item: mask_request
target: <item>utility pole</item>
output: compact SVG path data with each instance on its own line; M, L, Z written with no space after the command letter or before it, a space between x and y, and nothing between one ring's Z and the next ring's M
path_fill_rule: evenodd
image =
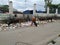
M47 8L47 15L49 15L49 5Z
M36 4L35 2L33 12L33 16L36 15Z
M25 0L25 10L26 8L26 4L27 0Z
M58 13L58 9L56 9L56 14L55 12L56 16Z
M12 1L9 1L9 14L11 14L12 16L13 12L13 5Z

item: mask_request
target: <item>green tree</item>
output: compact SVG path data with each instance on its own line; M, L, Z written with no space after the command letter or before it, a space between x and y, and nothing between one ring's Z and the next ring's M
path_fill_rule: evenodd
M58 8L58 5L54 4L50 4L52 5L49 5L50 9L50 13L55 13L57 8Z
M60 15L60 4L58 4L58 12Z
M3 13L8 12L9 12L9 6L7 5L2 5L0 8L0 9Z
M52 4L52 0L44 0L45 2L45 9L47 13L47 7L51 5Z

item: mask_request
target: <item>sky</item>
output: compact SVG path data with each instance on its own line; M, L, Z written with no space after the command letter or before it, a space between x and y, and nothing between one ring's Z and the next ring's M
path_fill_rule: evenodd
M12 1L13 3L13 8L17 9L17 10L22 12L26 10L33 10L33 6L35 2L36 4L36 9L39 10L44 11L45 10L44 6L45 4L44 0L2 0L4 1L0 0L0 5L4 5L8 4L6 5L10 4L7 2ZM59 4L60 2L59 0L53 0L52 3L55 4Z

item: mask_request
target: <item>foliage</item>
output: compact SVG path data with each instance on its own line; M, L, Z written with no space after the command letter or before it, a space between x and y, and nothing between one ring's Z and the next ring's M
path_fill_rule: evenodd
M7 5L2 5L0 8L0 9L3 13L8 12L9 12L9 8L8 10L9 6Z
M45 9L47 13L47 7L49 6L50 7L52 3L52 0L44 0L45 2Z

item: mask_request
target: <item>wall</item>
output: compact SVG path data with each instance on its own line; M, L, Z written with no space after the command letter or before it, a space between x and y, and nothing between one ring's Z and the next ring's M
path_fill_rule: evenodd
M31 19L33 15L34 14L17 14L18 19L19 18L23 18L23 17L27 18L28 15ZM0 20L3 20L9 17L10 15L8 13L6 14L7 13L3 14L5 13L0 13ZM46 13L35 13L37 14L33 16L44 16L42 17L49 16L54 16L56 14L51 14L47 15ZM57 14L58 17L60 17L60 14ZM14 17L14 14L13 15Z

